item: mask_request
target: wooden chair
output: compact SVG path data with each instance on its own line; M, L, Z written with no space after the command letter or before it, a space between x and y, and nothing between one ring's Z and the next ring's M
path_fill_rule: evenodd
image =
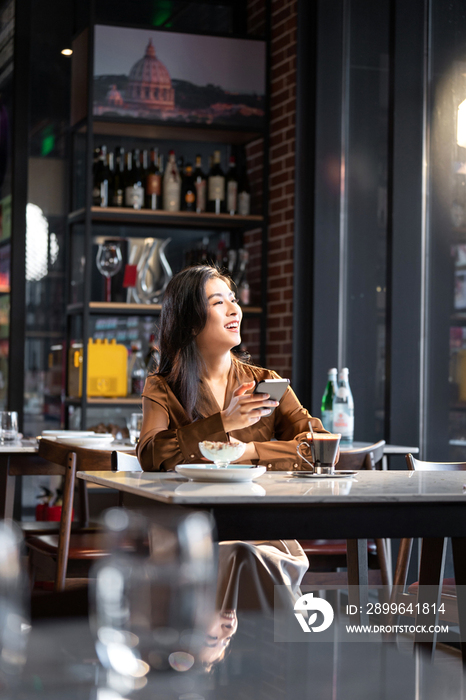
M347 566L347 540L306 540L300 542L309 560L309 569L302 581L303 585L315 585L340 587L348 583L346 572L336 571ZM336 470L370 470L381 469L385 441L382 440L370 446L341 451L339 460L336 466ZM383 539L376 539L368 542L368 564L370 569L369 576L370 585L391 585L392 580L389 547L389 543Z
M408 607L410 603L414 607L417 601L419 585L418 581L412 583L405 591L413 540L412 538L403 538L401 542L396 564L393 587L390 602L403 603ZM445 611L438 616L442 621L458 622L458 612L456 600L455 579L448 578L443 580L442 584L441 601L444 605ZM466 463L458 462L446 462L442 463L421 461L408 454L406 458L408 470L431 471L466 471ZM444 546L439 541L439 546Z
M71 532L71 522L74 490L77 471L103 471L112 469L112 460L110 451L98 450L67 446L55 441L40 439L38 455L50 466L40 473L61 474L65 477L62 512L58 534L30 534L25 537L25 541L30 551L31 570L33 574L43 565L44 560L55 564L54 587L56 591L64 590L67 574L86 577L91 564L97 559L107 555L102 535L98 532Z

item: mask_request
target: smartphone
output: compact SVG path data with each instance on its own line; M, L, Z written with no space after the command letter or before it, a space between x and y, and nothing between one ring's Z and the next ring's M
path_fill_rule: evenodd
M280 401L290 383L289 379L279 378L281 379L268 379L260 381L256 386L253 393L264 393L269 395L271 400ZM269 415L275 410L275 407L271 407Z

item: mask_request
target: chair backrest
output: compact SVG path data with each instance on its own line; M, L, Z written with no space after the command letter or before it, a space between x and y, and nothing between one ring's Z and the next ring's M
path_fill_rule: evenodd
M400 548L398 554L395 570L394 583L395 591L398 587L405 588L407 577L409 564L412 548L412 538L403 538L400 543ZM406 461L408 470L427 471L461 471L466 470L466 463L456 462L432 462L422 461L415 458L410 453L406 455Z
M111 454L112 471L139 472L143 471L138 459L136 455L129 454L125 452L117 451L113 451Z
M415 458L410 452L406 457L407 466L409 470L430 471L461 471L466 470L466 463L460 462L432 462L422 461Z
M62 444L61 442L40 438L38 452L39 456L55 464L60 465L65 464L68 453L71 451L76 455L76 467L77 471L111 471L111 454L110 450L100 450Z
M340 451L339 462L334 466L338 470L356 470L367 469L371 470L380 468L385 444L385 440L380 441L366 447Z
M73 497L75 485L77 460L76 452L63 444L58 447L65 449L54 449L55 442L47 440L39 440L38 455L49 463L52 462L49 469L41 468L40 473L64 474L63 502L59 531L55 586L55 591L63 591L65 586L66 573L68 558L73 506Z

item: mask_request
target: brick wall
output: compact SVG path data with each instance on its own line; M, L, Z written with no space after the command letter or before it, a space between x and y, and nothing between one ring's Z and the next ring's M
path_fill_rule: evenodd
M269 224L268 233L269 243L267 285L267 349L266 366L291 379L292 349L293 245L294 212L295 130L296 70L296 24L297 0L272 0L271 35L271 96L269 171ZM261 140L247 146L248 169L255 210L260 210L262 198L262 164L263 144ZM251 231L246 235L245 242L250 254L250 280L253 304L260 299L260 231ZM248 0L248 24L250 33L262 33L264 25L264 0ZM258 323L250 319L245 325L244 339L253 357L258 358Z

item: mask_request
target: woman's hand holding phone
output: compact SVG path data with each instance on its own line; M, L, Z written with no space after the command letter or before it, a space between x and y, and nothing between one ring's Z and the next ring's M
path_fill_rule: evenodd
M240 386L234 391L233 396L228 407L221 412L225 432L229 432L248 427L258 422L262 416L269 415L270 409L277 406L279 402L269 399L269 394L247 394L246 392L255 386L255 382L251 381Z

